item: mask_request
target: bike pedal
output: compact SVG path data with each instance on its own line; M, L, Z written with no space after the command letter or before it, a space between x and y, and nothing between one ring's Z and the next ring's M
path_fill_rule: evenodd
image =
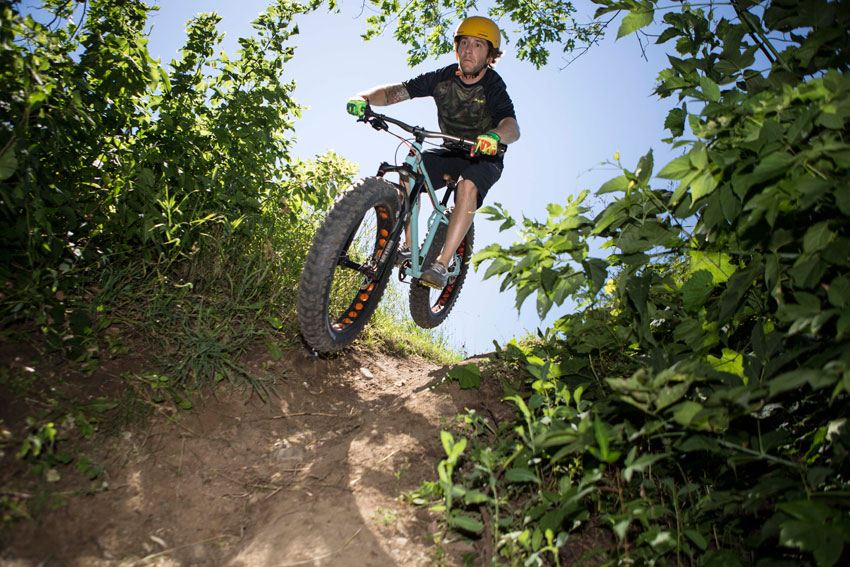
M442 287L437 284L433 284L420 280L418 280L419 285L423 286L424 287L428 287L436 290L440 290L444 288Z

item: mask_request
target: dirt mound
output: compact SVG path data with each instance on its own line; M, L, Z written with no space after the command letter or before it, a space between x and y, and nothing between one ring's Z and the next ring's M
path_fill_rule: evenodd
M11 567L58 566L185 566L280 567L300 565L392 566L461 565L465 554L477 555L474 546L460 541L434 546L432 535L439 525L428 511L407 505L399 495L435 478L434 466L444 455L438 432L467 407L492 416L506 409L498 405L502 390L485 379L480 390L461 390L454 384L441 383L447 369L416 359L396 359L353 350L333 360L315 359L294 349L275 362L265 354L252 355L249 367L256 376L275 379L275 396L267 403L239 392L205 397L191 411L172 414L161 412L144 428L123 432L98 451L104 460L107 488L84 494L68 489L59 508L39 515L37 521L19 521L13 537L0 552L0 564ZM3 474L4 491L14 491L16 479ZM3 414L7 427L15 417ZM0 404L0 410L11 412L9 404Z

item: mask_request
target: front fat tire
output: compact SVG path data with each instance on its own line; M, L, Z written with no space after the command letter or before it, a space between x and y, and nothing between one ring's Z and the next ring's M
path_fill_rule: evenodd
M299 323L303 338L315 351L327 353L339 350L352 343L368 322L383 295L392 267L388 265L380 281L366 282L365 276L360 278L366 285L349 293L350 299L343 296L342 301L348 308L338 310L330 306L335 277L340 277L339 258L350 237L360 230L363 219L374 216L375 230L366 235L370 240L373 254L382 254L386 252L387 237L395 224L398 214L398 191L395 186L380 178L366 178L354 184L336 200L313 239L299 282L297 308ZM349 278L357 273L352 270L347 270Z
M467 274L469 266L469 259L473 256L474 233L474 225L471 225L455 254L461 257L461 268L459 274L454 278L450 278L443 290L436 290L416 281L411 284L409 298L409 306L411 317L417 325L423 328L434 328L438 326L447 318L457 299ZM447 225L440 223L429 251L422 265L424 270L435 261L443 247L447 232Z

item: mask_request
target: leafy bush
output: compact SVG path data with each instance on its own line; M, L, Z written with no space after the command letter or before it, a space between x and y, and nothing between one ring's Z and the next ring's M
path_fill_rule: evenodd
M493 555L523 565L572 564L580 554L580 537L604 526L610 538L596 547L597 560L611 564L744 565L836 565L847 561L850 538L850 431L847 424L850 377L850 149L849 12L846 1L737 1L717 12L686 4L675 8L654 2L596 0L599 15L623 9L620 36L640 30L662 14L665 26L657 42L676 44L670 68L661 73L656 91L661 98L677 96L680 104L667 117L670 140L683 153L656 174L670 184L657 187L652 152L596 192L610 203L594 215L584 194L550 207L547 221L522 220L520 241L510 247L490 246L473 259L489 263L485 277L501 276L504 289L515 288L518 306L534 295L540 315L572 298L579 310L563 315L533 348L512 346L497 356L525 370L526 390L507 399L517 407L517 421L495 425L473 413L461 419L468 439L463 457L448 452L454 482L430 486L429 497L442 496L450 525L483 535ZM497 205L484 211L507 227L517 223Z
M47 26L20 12L18 0L0 5L0 222L0 282L0 322L36 321L51 346L92 367L97 363L101 331L118 321L133 325L166 344L156 350L168 354L178 379L222 376L248 342L283 326L295 306L290 297L315 223L312 215L328 206L335 192L350 179L355 167L332 153L305 163L290 156L290 132L302 109L291 97L295 84L280 80L285 63L294 55L295 16L318 7L277 0L253 22L255 37L241 38L238 59L215 53L224 35L215 29L220 19L216 14L199 14L188 23L186 44L167 70L149 56L145 29L151 8L139 0L94 0L87 3L80 25L71 22L75 3L45 0L38 16L53 15ZM207 352L208 357L173 360L174 347L189 346L183 353Z

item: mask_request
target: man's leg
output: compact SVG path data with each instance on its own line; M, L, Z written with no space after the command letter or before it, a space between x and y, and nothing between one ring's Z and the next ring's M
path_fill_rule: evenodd
M471 181L462 178L457 185L454 211L451 216L443 249L436 261L447 267L473 221L473 217L477 208L478 192L476 185Z

